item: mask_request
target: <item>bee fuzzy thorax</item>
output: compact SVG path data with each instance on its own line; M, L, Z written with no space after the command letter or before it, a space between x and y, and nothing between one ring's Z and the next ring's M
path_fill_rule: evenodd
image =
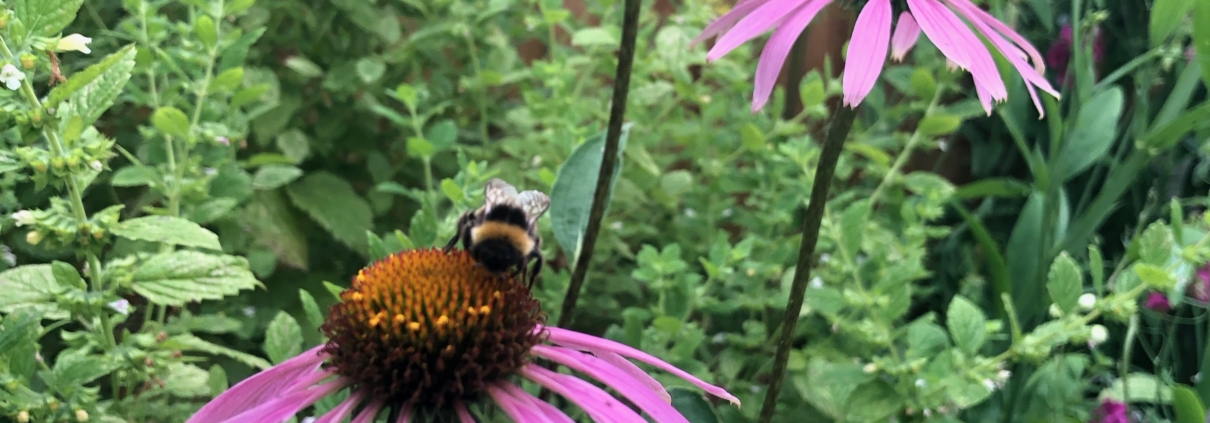
M523 227L509 224L491 221L487 221L471 229L471 236L472 244L479 244L485 241L493 239L501 239L506 241L515 248L522 254L526 254L533 249L534 242Z

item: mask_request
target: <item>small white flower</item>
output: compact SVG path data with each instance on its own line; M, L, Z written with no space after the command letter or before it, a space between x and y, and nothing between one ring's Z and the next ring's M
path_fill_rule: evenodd
M228 146L230 145L230 141L227 137L223 136L217 136L219 137L215 137L215 141L220 144L224 146Z
M686 208L684 211L684 215L687 217L692 218L696 216L696 211L692 208Z
M303 419L302 418L301 423L313 423L318 419L315 417L307 417Z
M1202 378L1202 374L1199 372L1190 377L1192 383L1199 383Z
M878 370L878 366L874 363L867 363L863 368L863 372L869 374L876 372Z
M921 389L925 387L926 385L926 381L921 378L917 378L914 383L916 387Z
M725 343L726 340L724 334L720 332L713 336L712 341L712 343L717 344L721 344Z
M824 287L824 283L822 279L820 277L816 276L810 280L809 285L812 288L818 289Z
M542 163L542 159L541 156L539 156L535 155L531 160L531 166L533 167L537 167Z
M617 230L621 230L623 227L623 223L620 221L615 221L610 224L611 229L617 231Z
M36 221L31 211L27 210L22 210L12 214L11 217L15 222L16 226L20 226L31 225L37 222Z
M1048 311L1049 315L1052 317L1058 318L1062 316L1062 311L1057 305L1052 303L1049 308Z
M1092 348L1108 340L1109 335L1107 329L1103 326L1098 324L1091 327L1090 339L1089 343Z
M8 246L0 245L0 256L6 264L10 267L16 266L16 257Z
M60 39L56 47L56 51L64 52L65 51L78 51L90 55L91 51L87 46L92 40L92 38L83 36L82 34L74 33Z
M211 167L207 167L203 169L204 174L208 176L212 176L216 174L217 174L217 170Z
M824 253L820 255L819 260L820 263L825 264L829 262L830 260L830 254Z
M245 316L250 317L254 317L256 313L256 308L253 306L246 306L242 311Z
M990 379L983 379L982 384L990 391L995 391L997 388L999 386Z
M997 375L998 382L1002 384L1006 381L1011 377L1012 372L1008 370L1000 370Z
M25 74L16 67L11 64L5 64L0 70L0 82L3 82L7 88L14 91L19 89L21 85L21 81L25 79Z
M721 213L722 217L727 218L732 216L734 212L731 208L727 208L721 211Z
M760 392L761 390L760 386L754 385L753 385L749 387L751 393L756 394Z
M1088 311L1092 310L1095 306L1097 299L1095 295L1091 293L1085 293L1079 297L1078 302L1079 307L1084 311Z
M927 409L924 409L922 414L927 418L932 416L932 412L931 410L926 408Z
M129 301L125 299L120 299L109 303L108 302L107 306L121 314L124 315L128 314L130 306Z
M103 168L103 164L98 160L94 160L89 163L89 166L95 171L101 172L100 171L104 169Z

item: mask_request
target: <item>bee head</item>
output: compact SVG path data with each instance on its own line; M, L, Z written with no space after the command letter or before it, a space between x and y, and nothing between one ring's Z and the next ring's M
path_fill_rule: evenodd
M497 273L502 272L517 264L522 262L524 256L521 250L516 246L507 238L488 238L473 244L470 250L471 255L490 272Z

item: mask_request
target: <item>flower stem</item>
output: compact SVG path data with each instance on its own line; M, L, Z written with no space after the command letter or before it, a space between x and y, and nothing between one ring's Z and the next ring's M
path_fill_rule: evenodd
M852 108L841 106L835 112L827 131L821 153L803 223L803 230L798 259L789 297L781 326L781 333L773 363L771 378L761 411L758 422L767 423L771 422L775 412L779 395L784 381L789 354L793 344L796 327L803 303L803 299L815 260L815 252L830 186L844 143L856 117L859 105Z
M641 0L626 0L624 8L623 29L612 99L604 150L587 225L581 241L581 251L575 265L562 306L557 327L566 328L572 321L573 313L593 255L595 244L603 218L614 170L617 166L617 159L634 58Z
M903 150L898 156L890 169L870 196L869 201L871 207L877 202L884 190L898 175L907 162L917 145L923 138L919 124L913 132ZM937 106L942 93L942 88L940 84L934 93L933 97L922 116L922 119L930 115Z

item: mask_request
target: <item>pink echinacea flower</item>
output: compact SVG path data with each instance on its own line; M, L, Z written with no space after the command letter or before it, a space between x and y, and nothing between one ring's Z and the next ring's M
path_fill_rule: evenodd
M491 401L515 422L572 423L566 413L521 388L517 380L527 380L561 395L598 422L646 422L640 411L656 422L689 423L670 403L671 397L664 387L629 359L637 360L675 375L717 397L739 404L734 396L644 352L616 342L560 328L545 326L540 305L515 277L499 277L476 265L467 251L424 249L396 253L359 271L351 287L340 294L341 302L331 307L322 329L329 341L236 384L200 409L187 423L279 423L321 400L348 388L350 396L313 423L335 423L352 416L352 423L372 423L384 410L399 417L392 423L403 423L439 412L465 423L476 422L466 404L479 401ZM640 410L633 410L603 389L576 376L552 371L531 362L535 359L552 361L593 378L622 395Z
M907 10L901 12L892 32L892 0L868 0L857 17L846 58L842 83L845 105L855 107L870 93L882 69L889 49L893 59L901 60L923 32L953 65L972 74L977 95L989 116L994 102L1006 101L1008 93L992 55L981 39L980 35L1005 57L1021 77L1040 115L1044 113L1036 88L1058 98L1059 94L1044 77L1045 66L1040 52L1012 29L968 0L906 0ZM779 73L794 43L814 17L826 6L836 0L741 0L731 10L706 27L693 43L719 36L707 55L709 61L717 60L744 43L774 29L759 58L754 84L753 112L760 111L768 101Z

